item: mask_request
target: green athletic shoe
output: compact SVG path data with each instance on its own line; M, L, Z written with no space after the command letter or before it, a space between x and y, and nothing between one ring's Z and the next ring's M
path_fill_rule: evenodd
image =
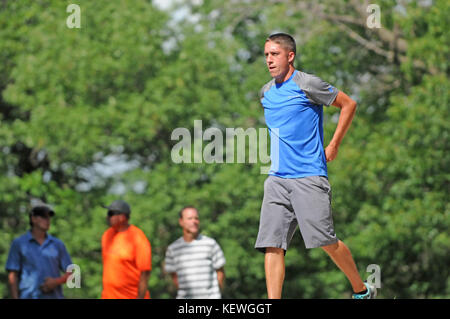
M377 292L376 288L372 286L365 282L364 283L367 289L367 292L364 294L354 294L352 295L352 299L375 299L377 294Z

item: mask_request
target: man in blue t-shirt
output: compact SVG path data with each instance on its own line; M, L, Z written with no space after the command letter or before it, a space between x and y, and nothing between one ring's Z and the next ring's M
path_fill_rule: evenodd
M363 299L375 298L376 289L362 281L348 247L336 237L333 224L331 206L331 190L327 173L327 162L334 160L338 153L338 148L352 121L356 110L356 102L344 93L316 76L296 70L294 66L296 51L295 41L289 34L280 33L269 36L266 41L264 51L267 66L272 78L260 91L260 98L264 111L265 119L272 139L278 138L278 147L271 148L271 166L268 177L264 184L264 197L261 209L260 224L255 248L265 253L265 267L268 298L280 298L285 274L284 256L298 224L306 247L311 248L322 247L351 282L354 298ZM324 149L323 140L323 105L332 105L341 109L336 130L328 146Z
M50 220L55 214L51 207L41 202L34 204L29 217L31 230L19 237L13 240L6 264L6 269L8 273L8 282L12 299L60 299L64 298L61 284L65 283L71 273L66 271L68 266L72 264L71 259L62 241L46 233L50 226Z

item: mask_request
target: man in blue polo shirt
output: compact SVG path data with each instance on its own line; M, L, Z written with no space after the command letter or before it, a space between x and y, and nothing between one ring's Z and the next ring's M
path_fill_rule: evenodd
M50 219L55 213L51 207L41 202L34 204L29 216L31 230L19 237L13 240L6 264L6 269L8 273L8 282L12 298L31 299L60 299L64 298L61 285L65 283L71 272L66 272L67 267L72 264L71 259L62 241L46 233L50 226ZM64 271L64 275L60 274Z
M376 291L373 287L362 281L348 247L335 236L331 208L331 187L328 181L327 162L334 160L338 153L338 149L353 119L356 109L356 102L344 93L316 76L296 70L294 66L296 51L295 41L289 34L279 33L270 36L266 41L264 51L267 66L272 78L260 91L260 97L271 139L278 138L278 147L271 149L271 168L264 184L264 196L261 210L259 230L255 248L265 253L265 269L268 298L280 298L285 274L284 256L298 224L306 248L321 247L331 258L349 279L354 293L352 298L363 299L375 298ZM340 116L335 132L328 146L324 149L323 140L323 105L340 107Z

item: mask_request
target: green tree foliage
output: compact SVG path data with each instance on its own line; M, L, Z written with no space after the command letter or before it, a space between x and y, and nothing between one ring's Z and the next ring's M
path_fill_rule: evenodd
M264 64L262 48L268 34L278 31L293 33L298 43L297 68L317 75L351 95L358 103L358 112L335 161L329 164L335 225L338 236L350 246L362 276L367 279L366 266L377 263L381 269L380 298L445 298L450 296L448 267L449 261L449 141L448 17L450 6L447 1L379 1L382 28L368 28L366 5L361 1L224 1L213 0L177 2L169 11L162 11L147 0L126 1L78 1L81 11L81 29L66 26L68 1L4 1L0 6L0 241L0 263L4 267L11 240L28 230L29 198L41 198L54 206L56 213L50 232L64 241L74 262L81 267L82 289L64 289L67 298L99 298L101 291L101 235L107 228L104 209L100 206L120 197L128 201L132 208L131 222L142 229L152 243L153 267L149 288L153 298L173 298L176 291L162 268L166 247L182 234L178 224L178 212L185 204L199 207L202 231L220 242L227 260L225 298L262 298L266 297L263 255L254 250L265 176L259 172L263 163L173 163L171 149L178 142L170 136L176 128L186 128L193 138L195 120L201 120L203 128L215 127L225 135L226 128L264 128L264 118L257 94L262 85L270 79ZM344 276L321 249L306 250L297 231L286 257L286 277L284 296L288 298L346 298L350 296L350 287ZM331 107L325 110L325 142L330 140L335 129L338 109ZM0 295L7 298L6 271L0 271Z

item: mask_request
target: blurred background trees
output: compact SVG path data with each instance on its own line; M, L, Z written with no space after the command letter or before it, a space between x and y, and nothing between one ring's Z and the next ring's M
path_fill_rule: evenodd
M263 254L254 250L265 176L260 173L261 163L176 164L171 161L172 131L180 126L193 132L194 120L202 120L203 128L216 127L225 133L225 128L264 128L264 119L257 92L270 78L264 64L263 45L267 35L276 32L289 32L297 41L296 68L317 75L352 96L358 103L357 114L335 161L329 164L329 176L333 191L333 206L336 232L350 247L363 278L368 278L367 265L378 264L381 270L380 298L450 298L449 264L450 260L449 155L449 27L450 4L446 1L378 1L382 28L368 28L367 21L373 12L367 10L369 1L222 1L214 0L154 2L136 1L3 1L0 5L0 203L0 295L7 298L5 263L11 240L28 230L29 199L38 197L53 205L56 213L50 232L64 241L75 263L81 266L82 289L64 289L67 298L99 298L101 290L101 261L100 238L106 227L106 211L100 206L120 197L132 204L131 222L144 230L153 246L153 269L149 286L152 298L171 298L176 295L169 278L161 271L166 247L181 234L178 224L178 210L187 204L199 206L202 231L219 242L227 256L225 298L265 298ZM322 250L306 250L298 231L286 256L286 280L283 295L287 298L349 298L351 291L345 278ZM81 28L68 29L66 6L75 2L81 7ZM336 126L338 109L331 107L325 110L325 144L330 140Z

